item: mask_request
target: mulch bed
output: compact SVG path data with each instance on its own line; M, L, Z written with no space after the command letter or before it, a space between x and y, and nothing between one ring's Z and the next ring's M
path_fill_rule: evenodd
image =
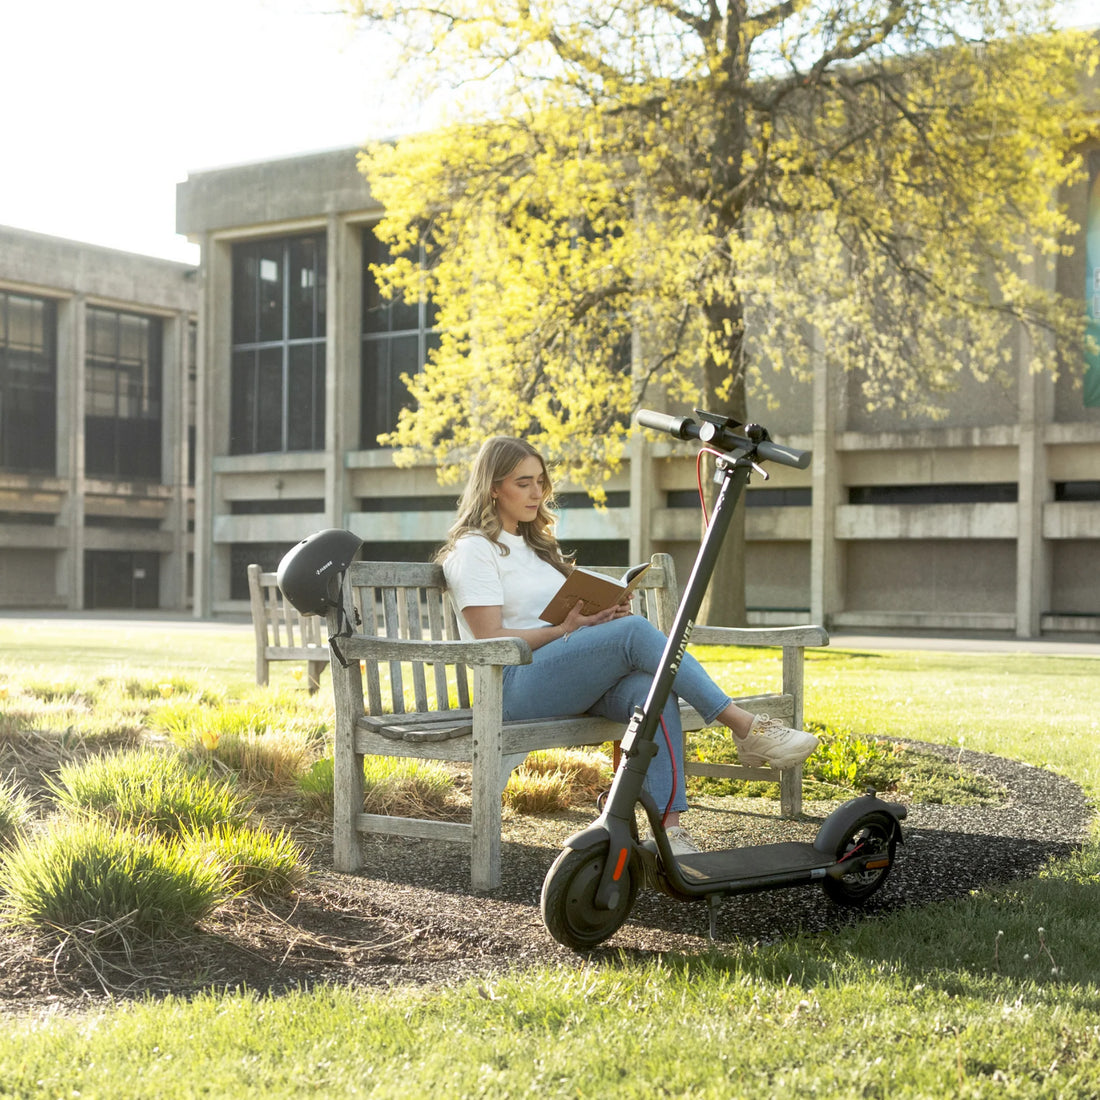
M700 954L733 942L768 943L803 932L822 932L903 907L926 905L994 884L1035 875L1049 859L1067 855L1085 839L1093 811L1075 783L1048 771L985 754L922 745L991 778L1005 791L995 806L911 805L899 858L884 888L859 912L837 907L816 888L787 889L727 899L718 915L716 945L709 942L707 906L674 901L643 889L627 924L587 960L556 944L544 929L539 912L540 884L566 838L592 820L596 811L585 807L546 817L514 817L506 822L502 887L486 896L471 892L465 849L413 840L369 838L363 842L364 870L354 875L332 870L330 824L295 809L276 811L310 855L313 875L295 898L266 905L243 899L224 907L187 938L104 958L74 938L60 944L16 931L0 931L0 1012L30 1014L76 1011L120 999L241 988L270 993L325 983L371 988L448 983L484 978L536 964L575 966L592 959L675 953ZM687 822L703 849L812 837L832 804L808 802L800 822L782 821L776 803L755 799L696 799Z

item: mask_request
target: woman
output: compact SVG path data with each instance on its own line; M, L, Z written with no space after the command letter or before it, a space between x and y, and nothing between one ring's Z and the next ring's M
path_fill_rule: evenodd
M604 716L626 724L636 706L643 705L667 639L658 629L623 605L586 616L578 603L560 625L548 625L538 617L574 565L562 553L554 534L551 482L542 455L523 439L493 436L482 445L459 504L457 517L437 558L442 563L464 638L520 637L529 643L533 663L504 669L503 708L506 721L586 713ZM674 691L662 711L663 731L657 734L658 754L650 764L645 785L659 806L666 807L664 822L675 855L699 851L679 819L687 808L682 757L682 734L677 695L687 700L709 725L724 724L731 730L742 764L790 767L805 760L819 743L813 735L787 728L765 715L754 716L733 703L691 655L684 656L674 682Z

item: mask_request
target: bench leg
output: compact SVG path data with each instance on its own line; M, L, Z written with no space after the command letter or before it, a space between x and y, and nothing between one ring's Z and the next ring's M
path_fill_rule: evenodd
M474 890L487 891L499 887L501 879L501 841L502 819L501 778L503 770L501 717L502 711L502 668L481 666L475 670L475 708L472 734L473 738L471 833L471 883Z
M355 726L351 716L362 710L361 669L356 661L340 678L334 678L337 718L334 734L334 846L333 850L334 866L338 871L355 872L362 864L358 827L359 816L363 809L364 791L363 756L355 752Z
M328 665L328 660L321 661L312 661L308 662L308 690L310 694L314 694L319 690L321 673Z
M802 765L796 767L780 770L780 777L781 815L787 818L798 818L802 812Z

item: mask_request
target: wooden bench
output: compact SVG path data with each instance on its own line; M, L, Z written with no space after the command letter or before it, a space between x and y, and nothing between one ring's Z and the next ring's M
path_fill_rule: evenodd
M471 849L471 885L481 891L500 884L502 793L510 775L532 750L597 745L620 738L626 724L589 716L502 722L503 668L531 662L530 648L521 639L461 640L441 567L430 564L357 562L350 565L344 580L344 603L356 606L362 619L351 636L337 641L346 666L334 656L331 664L335 697L334 860L337 870L356 871L361 865L360 834L383 834L465 842ZM472 812L470 824L363 813L363 758L367 755L459 762L472 764ZM737 699L749 711L766 712L797 728L803 721L803 648L828 644L828 635L820 626L769 629L695 628L691 644L783 647L782 680L775 692ZM658 553L634 599L632 608L668 632L679 599L672 558ZM797 816L801 811L801 767L781 771L728 764L688 763L686 774L779 782L784 815ZM685 731L703 728L699 714L682 702ZM330 635L340 629L335 611L328 616ZM622 568L603 571L621 576Z
M306 661L309 692L314 693L319 689L321 672L329 664L329 652L321 618L301 615L282 595L274 572L264 572L258 564L249 564L247 568L252 622L254 629L256 653L256 683L263 686L269 684L269 666L272 661Z

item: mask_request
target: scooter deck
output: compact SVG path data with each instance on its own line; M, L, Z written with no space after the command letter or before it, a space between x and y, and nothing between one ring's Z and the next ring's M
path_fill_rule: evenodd
M825 870L836 862L835 858L805 842L784 842L686 855L677 858L677 865L685 880L693 886L704 887L709 884L736 883L743 888L751 889L754 881L758 881L761 886L777 884L777 880L789 880L793 884L817 880L824 877Z

